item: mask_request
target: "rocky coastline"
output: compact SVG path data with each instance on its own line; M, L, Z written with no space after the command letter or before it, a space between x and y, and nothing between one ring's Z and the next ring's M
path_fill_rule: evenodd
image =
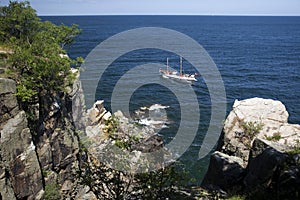
M49 100L49 111L40 128L39 135L33 135L30 130L25 112L19 108L16 96L16 82L6 78L0 78L0 173L1 199L107 199L115 199L108 189L105 179L116 172L101 163L99 157L110 145L116 145L134 153L131 162L143 152L150 152L163 147L163 139L156 134L155 127L138 124L131 122L119 111L113 115L103 107L103 101L97 101L90 110L85 112L84 99L78 75L73 85L69 88L67 93L60 94ZM79 73L75 69L74 73Z
M84 113L84 98L78 78L67 93L57 95L57 97L49 100L49 113L45 119L39 135L31 135L25 112L20 109L15 95L16 87L15 81L0 77L0 177L1 199L44 199L49 195L60 195L59 198L68 199L114 199L104 181L112 172L101 163L97 153L102 152L109 143L130 150L137 157L143 152L150 152L163 147L163 139L156 134L155 127L140 125L128 121L122 112L112 114L105 109L102 101L96 102L93 108ZM281 198L294 199L299 198L300 172L299 140L300 136L300 125L288 124L288 113L284 105L278 101L267 99L254 98L235 102L232 110L224 123L224 127L215 152L211 156L209 168L200 187L212 193L217 193L219 198L227 198L235 194L246 195L252 198ZM210 195L200 195L192 196L193 191L184 196L189 199L200 198L205 199L216 198ZM128 179L123 179L123 184L129 184ZM123 134L113 135L114 130ZM116 127L114 123L116 118L118 122ZM104 168L108 171L103 173Z
M300 137L300 125L288 123L288 113L284 105L279 101L269 99L253 98L240 101L236 100L230 113L224 123L224 127L215 152L211 155L209 167L201 186L207 190L216 192L226 197L235 194L245 195L251 199L298 199L300 188L300 145L299 141Z

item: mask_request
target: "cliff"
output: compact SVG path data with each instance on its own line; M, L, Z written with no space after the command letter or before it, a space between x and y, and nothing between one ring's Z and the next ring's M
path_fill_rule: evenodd
M300 125L288 124L288 113L284 105L278 101L267 99L253 98L240 101L236 100L230 113L225 121L224 126L216 151L211 155L209 168L201 186L211 191L216 191L225 196L238 193L252 198L281 199L298 199L300 188L300 145L299 141L300 137Z
M49 99L49 113L45 118L39 130L39 134L35 135L30 132L25 112L19 108L16 97L16 85L14 81L9 79L0 78L0 177L0 199L42 199L46 198L57 199L83 199L83 196L90 199L94 196L89 191L89 187L80 183L82 177L80 177L81 165L86 161L81 157L86 153L80 152L79 141L72 119L71 95L66 93L57 95L54 99Z
M163 147L163 139L157 135L154 127L140 125L130 121L119 111L113 115L104 108L103 101L97 101L91 109L86 112L81 84L77 76L73 86L68 88L68 92L59 93L48 99L46 103L48 106L47 113L38 128L27 122L27 118L30 114L20 109L16 96L16 82L10 79L0 78L0 181L0 199L78 199L119 199L127 196L143 198L144 191L140 189L141 185L149 183L139 183L139 178L129 173L135 162L145 162L141 156L142 152L150 152ZM107 159L101 159L101 154L112 160L121 158L123 154L107 156L105 152L111 153L109 148L118 146L121 151L133 153L129 159L121 160L130 164L117 170L109 166L110 162L104 163ZM32 104L29 111L34 113L38 116L38 104ZM153 192L153 195L159 196L164 194ZM31 131L33 127L37 128L38 132ZM126 171L124 167L130 167ZM163 189L157 186L159 190Z

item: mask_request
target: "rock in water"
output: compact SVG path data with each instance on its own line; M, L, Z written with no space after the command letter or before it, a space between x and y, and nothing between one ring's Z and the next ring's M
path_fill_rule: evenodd
M212 190L224 191L229 193L234 192L239 192L247 195L251 197L262 198L269 198L288 197L288 199L299 198L298 190L300 192L300 161L294 158L299 158L299 152L292 149L300 149L299 138L300 140L300 125L288 124L288 113L284 105L279 101L269 99L255 98L240 101L235 100L233 107L224 124L223 130L217 146L217 152L212 154L209 168L202 183L202 187Z
M275 137L277 135L278 143L292 146L296 145L296 141L300 136L300 125L288 124L288 113L284 105L279 101L269 99L255 98L249 99L240 101L236 100L233 105L233 109L228 116L224 124L223 132L217 150L218 150L227 154L236 156L242 158L247 163L251 146L255 138L260 138L262 139Z

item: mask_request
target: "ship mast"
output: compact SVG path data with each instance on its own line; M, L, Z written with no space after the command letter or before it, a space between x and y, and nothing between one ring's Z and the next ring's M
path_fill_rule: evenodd
M182 57L180 57L180 76L182 76Z
M169 74L169 70L168 61L168 57L167 59L167 74Z

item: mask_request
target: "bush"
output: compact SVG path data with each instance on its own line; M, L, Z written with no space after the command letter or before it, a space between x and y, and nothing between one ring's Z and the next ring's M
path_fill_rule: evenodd
M57 183L55 182L57 181L53 181L53 182L46 184L45 189L45 199L48 200L57 200L61 199L61 197L59 187Z
M248 121L250 122L244 122L242 125L242 126L244 130L245 135L251 140L261 131L263 127L263 123L259 122L260 123L256 122Z

